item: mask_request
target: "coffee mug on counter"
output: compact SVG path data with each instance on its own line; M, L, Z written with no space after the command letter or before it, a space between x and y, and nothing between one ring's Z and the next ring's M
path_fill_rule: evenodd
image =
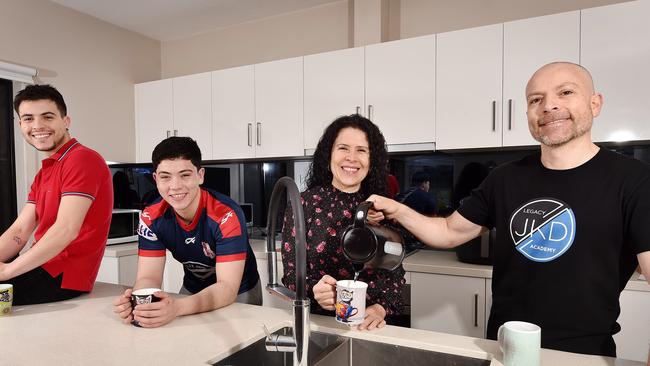
M146 304L160 301L160 299L153 294L162 290L155 288L145 288L143 289L134 290L131 295L131 301L132 309L135 309L135 306L141 304ZM139 322L133 319L132 324L140 328Z
M503 324L498 330L498 342L503 355L503 362L505 366L540 366L541 340L541 328L535 324L519 321L510 321Z
M0 316L7 315L11 312L13 299L13 284L0 284Z
M357 325L362 323L365 317L366 297L366 291L368 286L365 282L349 280L341 280L337 282L337 291L335 309L337 321L349 325Z

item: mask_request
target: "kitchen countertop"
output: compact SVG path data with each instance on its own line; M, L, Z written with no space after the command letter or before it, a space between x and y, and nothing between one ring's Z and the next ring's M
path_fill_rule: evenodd
M204 365L209 360L222 358L250 344L263 337L262 323L272 331L290 325L292 317L288 305L286 310L242 304L235 304L210 312L178 318L164 327L153 329L138 328L120 323L112 311L112 300L123 290L122 286L101 283L97 283L93 292L75 299L56 303L26 306L15 306L12 315L0 318L0 338L2 342L0 353L0 364L16 366L42 364L74 366L79 365L151 365ZM390 326L371 332L353 331L338 323L331 317L312 315L312 330L338 334L350 337L492 360L492 366L502 365L496 342L488 340ZM589 356L542 349L542 365L565 366L597 366L601 365L642 366L642 363L597 356Z
M405 258L403 262L404 269L408 272L414 272L438 274L485 278L492 278L492 266L488 265L480 265L463 263L457 260L456 253L452 251L420 250ZM639 274L636 271L624 289L628 290L650 292L650 284L645 280L641 279Z

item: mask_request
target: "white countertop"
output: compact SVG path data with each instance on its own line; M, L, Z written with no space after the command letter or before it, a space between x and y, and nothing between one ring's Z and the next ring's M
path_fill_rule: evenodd
M464 276L469 277L492 278L492 266L488 265L479 265L463 263L458 260L455 252L450 251L420 250L404 259L403 263L404 269L408 272L415 272ZM640 275L636 271L624 289L629 290L650 292L650 285L647 281L640 279Z
M263 337L262 323L272 331L290 325L292 317L288 305L286 310L242 304L233 304L225 308L206 313L178 318L164 327L153 329L138 328L120 323L112 311L112 300L123 290L122 286L97 283L94 292L69 301L47 304L15 307L11 315L0 318L0 364L15 366L40 364L74 366L79 365L204 365L209 360L224 357L250 344ZM312 330L339 334L351 337L491 360L494 366L502 365L496 342L488 340L389 326L377 331L367 332L353 331L335 322L334 318L312 315ZM643 366L639 363L596 356L588 356L542 349L542 365L563 366L597 366L602 365Z

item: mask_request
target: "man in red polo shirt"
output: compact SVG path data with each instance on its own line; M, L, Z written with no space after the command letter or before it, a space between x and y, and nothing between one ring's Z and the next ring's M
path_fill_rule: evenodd
M49 85L31 85L18 93L14 101L14 107L19 117L19 123L23 136L27 142L46 155L41 169L37 174L31 187L27 202L15 221L0 237L0 282L11 283L14 287L14 304L21 305L59 301L75 297L92 290L104 250L109 228L113 203L113 195L111 174L103 158L96 152L82 145L69 135L70 122L63 97L55 88ZM33 232L35 241L33 246L18 256Z

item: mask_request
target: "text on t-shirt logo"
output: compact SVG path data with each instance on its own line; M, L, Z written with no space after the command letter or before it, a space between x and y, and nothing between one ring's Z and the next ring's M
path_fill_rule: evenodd
M185 243L186 245L193 244L195 243L196 239L195 237L189 237L185 239Z
M576 229L575 217L571 208L565 203L559 200L551 198L537 198L524 204L512 214L509 223L510 236L518 251L530 260L538 262L547 262L558 258L570 248L574 240Z
M141 218L139 222L137 233L140 236L148 240L152 241L156 241L158 240L156 235L147 225Z
M229 218L233 216L233 211L229 211L222 219L220 223L222 225L223 225L227 222Z

